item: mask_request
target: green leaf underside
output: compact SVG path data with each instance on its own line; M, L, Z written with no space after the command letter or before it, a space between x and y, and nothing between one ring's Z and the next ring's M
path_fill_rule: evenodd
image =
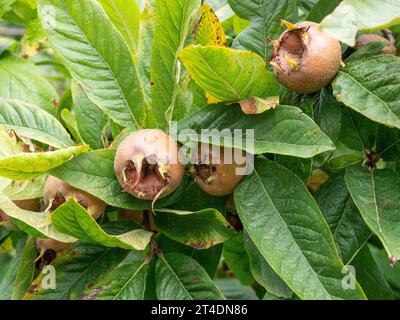
M386 250L389 257L400 258L400 218L398 214L400 206L400 175L394 171L388 170L376 170L372 171L361 167L348 167L346 173L346 183L350 193L362 216L365 222L369 227L380 239Z
M156 267L156 291L158 299L163 300L223 300L224 298L222 294L203 268L194 259L179 253L169 253L160 258L157 262Z
M146 210L152 208L152 202L148 201L140 200L123 191L116 178L114 170L115 149L102 149L83 154L78 158L71 161L58 168L51 171L51 175L55 176L74 187L87 192L106 202L109 205L120 208L135 210ZM191 180L185 176L178 189L172 194L156 202L155 207L158 208L169 206L176 202L186 189Z
M266 65L263 59L255 53L247 51L235 50L223 47L207 46L189 46L180 53L179 57L190 74L197 84L214 97L226 102L238 102L251 97L267 98L268 97L275 97L278 104L279 101L279 85L273 73L266 70Z
M30 235L34 237L49 238L66 243L72 243L76 241L76 239L72 237L57 231L52 224L49 223L49 213L44 212L40 213L23 210L18 207L7 197L0 193L0 210L4 211L8 216L12 218L14 223L22 230Z
M98 243L108 247L117 247L127 249L144 250L150 241L152 233L142 229L136 229L126 233L118 235L111 235L105 232L82 206L79 205L74 199L70 199L63 205L58 208L52 213L51 218L52 223L57 230L85 242L93 243Z
M82 145L84 146L79 146L62 149L56 151L36 153L21 153L11 157L0 158L0 174L5 177L16 180L29 180L39 176L57 167L58 167L85 152L89 150L88 146Z
M211 137L213 144L221 145L243 149L253 154L273 153L308 158L312 157L317 154L334 149L333 143L318 127L310 118L303 113L298 108L289 106L279 106L274 110L269 110L259 115L244 115L238 105L231 106L219 105L210 105L197 112L178 123L179 140L183 142L188 138L198 141L209 143ZM240 129L239 135L232 137L232 133L227 136L223 136L224 129ZM185 129L195 130L197 134L193 137L190 135L194 132ZM204 132L204 127L211 131ZM254 137L250 136L254 131Z
M341 71L333 83L334 93L337 100L370 119L390 127L395 127L400 129L400 103L400 74L398 71L400 68L400 57L390 56L376 56L366 60L350 63L346 68Z
M55 0L38 0L38 11L44 29L52 46L62 58L66 67L91 100L97 105L114 121L124 127L135 125L139 127L144 118L143 99L143 94L138 78L136 67L129 49L122 36L113 25L99 3L93 0L79 0L75 1ZM87 16L91 16L91 22L87 23Z
M286 169L275 163L265 159L257 159L254 173L245 179L235 192L235 200L238 212L245 228L254 244L272 268L301 299L361 299L366 298L358 284L354 290L344 290L342 286L342 272L343 264L339 257L329 228L313 198L299 178Z
M221 213L214 209L207 209L194 212L183 211L167 209L156 210L155 222L165 235L174 240L197 249L206 249L223 242L229 239L235 235L235 231L225 219Z
M68 133L58 121L58 120L37 106L17 100L6 99L0 98L0 123L15 131L22 136L28 138L38 141L57 148L63 148L72 146L72 142Z

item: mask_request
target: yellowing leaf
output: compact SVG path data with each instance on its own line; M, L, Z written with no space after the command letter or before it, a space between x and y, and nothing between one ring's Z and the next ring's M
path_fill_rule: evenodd
M227 42L224 30L217 16L210 5L209 3L204 3L201 8L201 12L200 17L195 30L196 36L196 43L204 46L208 45L223 46L227 46Z

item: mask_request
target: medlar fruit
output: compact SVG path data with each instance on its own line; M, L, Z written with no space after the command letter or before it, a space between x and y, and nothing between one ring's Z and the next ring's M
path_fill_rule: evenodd
M41 207L40 204L40 199L31 199L29 200L19 200L13 201L15 205L19 207L21 209L34 212L40 212ZM15 224L11 221L10 217L2 211L0 209L0 221L4 227L11 230L15 230L18 229Z
M243 150L220 147L202 143L199 146L196 154L194 154L193 160L196 181L200 188L207 193L214 196L225 196L233 193L236 188L243 178L245 173L246 163L238 163L238 157L243 158Z
M372 42L382 42L386 45L385 46L379 53L379 54L386 55L396 55L397 53L397 49L393 43L384 37L376 34L365 34L357 37L356 41L356 45L355 48L358 49Z
M304 94L316 92L320 90L331 82L340 69L342 56L340 43L335 39L320 31L317 23L307 21L296 24L296 25L283 21L288 28L281 36L279 40L273 42L273 53L270 59L270 64L272 64L276 75L279 82L288 89L297 93Z
M119 146L115 158L114 167L117 178L124 191L139 199L148 200L156 200L166 196L176 190L182 179L184 172L184 166L181 160L181 154L177 142L169 135L159 130L151 129L144 129L133 133L123 140Z

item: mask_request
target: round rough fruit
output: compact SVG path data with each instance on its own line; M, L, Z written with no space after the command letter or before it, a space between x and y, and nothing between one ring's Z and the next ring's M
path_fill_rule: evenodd
M170 136L160 130L150 129L144 129L130 134L119 146L115 158L114 167L117 178L123 190L137 198L147 200L155 200L166 196L176 190L182 179L184 172L184 166L181 160L181 156L177 142Z
M41 208L40 203L40 199L33 199L29 200L18 200L14 201L15 205L24 210L35 212L39 212ZM0 209L0 221L5 228L13 230L17 229L16 225L12 222L9 216L2 211Z
M67 201L68 199L73 198L88 211L95 220L104 214L106 207L105 203L94 196L87 193L78 189L74 188L56 177L50 176L46 181L44 189L44 202L46 207L52 212Z
M320 90L331 82L340 69L342 56L340 43L335 39L324 33L319 30L319 25L313 22L304 21L295 25L284 22L289 28L281 36L279 40L273 42L273 53L270 59L270 64L272 64L276 75L279 82L288 89L297 93L304 94L316 92Z
M73 244L60 242L52 239L47 239L40 238L36 239L36 247L39 252L48 250L52 250L58 253L59 252L63 251L70 248Z
M386 45L385 46L379 53L379 54L386 55L396 55L397 53L397 49L394 44L384 37L379 35L373 34L363 34L365 35L360 35L356 40L356 44L355 48L358 49L372 42L382 42Z
M233 193L235 189L244 177L246 167L246 163L238 160L238 158L243 159L243 150L226 148L205 144L200 144L193 160L195 172L195 179L200 188L207 193L214 196L225 196Z

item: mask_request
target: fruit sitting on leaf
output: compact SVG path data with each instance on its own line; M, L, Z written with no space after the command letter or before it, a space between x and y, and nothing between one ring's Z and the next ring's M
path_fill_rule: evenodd
M214 196L225 196L233 193L235 189L241 181L246 171L246 157L243 156L243 150L226 148L203 143L198 146L197 152L193 156L195 179L200 188L207 193Z
M56 177L50 176L46 181L44 189L44 203L47 209L52 212L62 205L71 198L73 198L83 207L87 210L92 217L96 220L104 214L106 207L105 203L92 195L78 189L74 188ZM68 243L64 243L51 239L42 239L38 238L36 244L37 248L41 253L41 257L46 250L52 250L58 252L65 250L72 245Z
M124 191L139 199L150 200L156 200L166 196L176 190L182 179L184 172L184 167L181 161L181 154L177 142L170 136L160 130L150 129L144 129L131 134L119 145L114 162L114 167L117 178Z
M18 200L14 201L15 205L19 207L21 209L34 212L39 212L40 210L40 199L33 199L29 200ZM0 209L0 224L6 228L7 229L11 230L15 230L17 229L16 225L12 222L9 216L2 211Z
M384 37L376 34L365 34L357 37L356 41L356 45L355 48L359 50L362 46L363 47L372 42L382 42L385 46L379 53L379 54L386 55L396 55L397 53L397 49L393 43Z
M270 64L273 65L275 73L279 82L288 89L297 93L304 94L316 92L320 90L331 82L340 69L342 56L340 43L333 38L319 30L319 25L313 22L304 21L295 25L284 21L282 22L289 28L281 35L280 39L273 42L273 53L270 59Z

